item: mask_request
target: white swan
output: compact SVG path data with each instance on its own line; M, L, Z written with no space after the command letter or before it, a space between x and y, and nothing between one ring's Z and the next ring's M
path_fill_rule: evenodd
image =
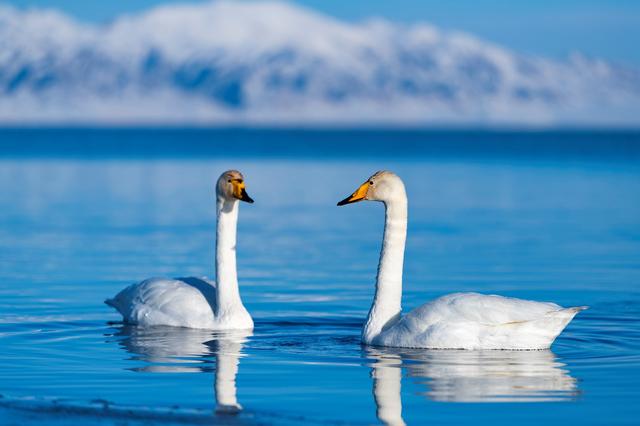
M402 276L407 224L408 204L404 184L398 176L388 171L381 171L373 175L350 196L339 202L338 206L365 200L384 202L386 214L383 243L380 256L374 300L362 332L362 343L376 346L445 349L509 349L516 350L547 349L575 315L586 307L563 308L553 303L544 303L492 295L485 295L474 293L457 293L446 295L423 305L401 317Z
M104 302L118 310L126 323L142 326L155 326L160 325L218 330L253 329L253 320L243 305L239 293L236 266L236 236L238 213L238 201L254 202L246 193L243 175L233 169L222 174L217 182L216 282L201 278L183 278L177 279L151 278L129 286L112 298Z

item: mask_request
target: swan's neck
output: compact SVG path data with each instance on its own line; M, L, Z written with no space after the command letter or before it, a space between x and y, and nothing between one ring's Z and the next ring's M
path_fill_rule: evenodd
M232 201L219 197L217 201L217 225L216 248L216 301L216 305L218 312L231 310L238 305L242 306L238 285L236 263L236 240L238 213L238 200Z
M374 337L378 335L385 327L392 324L400 317L401 309L403 263L407 228L407 214L408 208L406 194L398 197L385 203L385 222L384 235L378 269L374 301L371 308L363 330L362 339L364 343L371 343Z

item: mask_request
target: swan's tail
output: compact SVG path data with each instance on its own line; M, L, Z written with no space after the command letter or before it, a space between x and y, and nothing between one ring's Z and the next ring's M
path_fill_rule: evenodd
M117 311L124 316L124 312L123 301L119 298L120 294L119 294L115 296L117 297L105 299L104 302L107 305L112 307Z
M568 313L573 313L573 315L574 315L581 311L589 309L589 307L587 306L581 306L577 307L573 307L560 309L559 311L553 311L556 312L561 312L565 311Z
M573 319L576 314L584 310L588 309L588 306L580 306L576 307L564 308L547 313L543 319L539 320L542 324L547 333L549 341L549 347L557 337Z
M557 334L555 334L554 339L567 325L575 316L579 312L588 309L587 305L576 307L564 308L554 311L549 312L539 321L548 322L551 331L557 331Z
M496 346L505 349L522 349L533 350L548 349L557 337L565 328L578 312L587 309L586 305L578 307L564 308L548 312L542 317L532 320L515 322L504 324L503 327L509 327L509 332L503 335L507 340Z

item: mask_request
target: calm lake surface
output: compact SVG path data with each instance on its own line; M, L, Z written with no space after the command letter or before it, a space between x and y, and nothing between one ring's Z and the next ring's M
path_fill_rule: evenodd
M105 424L187 423L204 424L403 424L638 424L640 389L640 133L395 132L298 131L33 129L0 131L0 423ZM409 197L409 230L406 256L403 306L406 312L439 295L459 291L474 291L556 302L566 306L587 305L548 351L436 351L369 348L359 345L360 328L371 303L384 217L382 204L365 203L339 208L334 205L378 169L392 169L404 179ZM251 335L168 328L139 329L121 324L119 315L102 302L130 283L149 277L214 276L215 201L213 184L220 173L230 167L242 170L255 205L241 204L238 234L238 270L242 297L257 326ZM216 410L216 389L219 399L237 399L243 410L233 415Z

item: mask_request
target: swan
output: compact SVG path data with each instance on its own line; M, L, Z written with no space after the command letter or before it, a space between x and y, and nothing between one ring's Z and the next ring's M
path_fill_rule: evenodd
M383 242L379 261L374 300L362 331L361 339L363 344L374 346L437 349L484 349L537 350L548 349L556 338L577 313L587 307L564 308L554 303L546 303L499 296L474 293L455 293L443 296L425 304L402 316L401 309L403 263L407 228L408 203L404 183L396 174L388 171L379 171L372 176L351 195L338 203L339 206L366 200L383 202L385 209L385 222Z
M246 191L243 175L234 169L222 173L216 184L217 204L216 262L216 281L194 277L174 279L152 278L130 285L111 299L107 299L105 303L115 308L123 317L125 323L141 326L170 326L217 330L234 330L253 329L253 320L241 301L238 285L236 266L236 237L239 201L254 203Z

